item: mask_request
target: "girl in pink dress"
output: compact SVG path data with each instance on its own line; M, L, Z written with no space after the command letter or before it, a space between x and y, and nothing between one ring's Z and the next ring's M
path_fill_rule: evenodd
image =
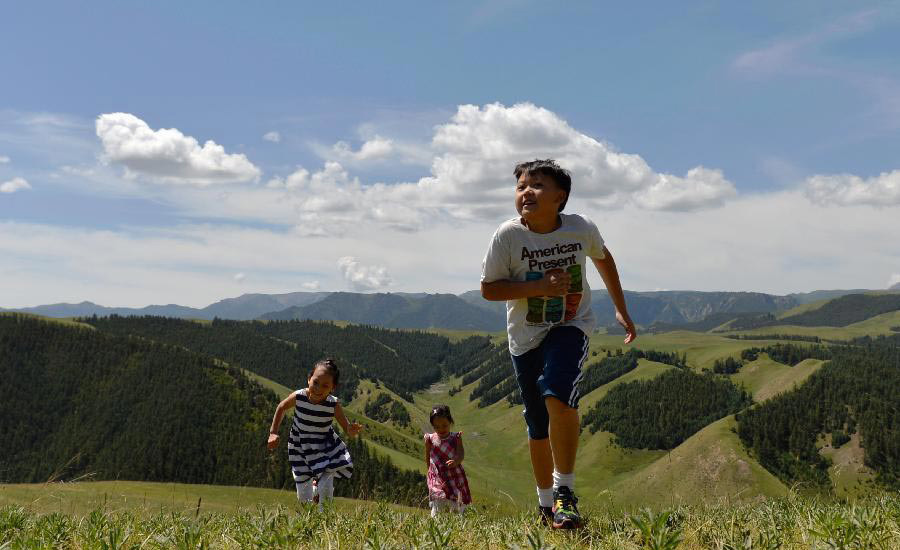
M430 422L435 432L424 435L425 445L425 459L428 466L427 482L431 509L431 516L435 517L439 511L446 510L463 512L466 506L472 503L466 475L462 465L464 450L460 432L450 432L453 421L448 405L435 405L430 414Z

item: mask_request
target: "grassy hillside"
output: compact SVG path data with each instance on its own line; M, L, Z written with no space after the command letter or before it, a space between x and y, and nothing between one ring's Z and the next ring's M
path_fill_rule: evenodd
M787 494L787 488L774 476L768 472L746 453L738 437L732 430L736 423L733 415L712 423L669 452L608 488L607 499L616 505L630 507L635 501L670 505L716 501L748 501L763 497L781 496Z
M824 362L819 360L807 359L792 367L773 361L763 354L758 360L745 364L738 373L732 376L733 381L738 384L742 384L753 396L754 402L762 402L780 393L787 391L801 384L813 373L821 367Z
M449 390L460 386L462 378L449 373L466 371L448 369L426 349L427 361L415 355L421 346L411 345L401 354L397 344L376 337L359 339L375 345L354 351L354 371L360 372L353 398L346 406L348 417L365 425L364 437L373 451L405 469L425 472L421 434L429 429L428 412L435 403L448 403L456 419L455 429L463 431L466 450L465 465L476 502L507 514L533 507L535 498L521 405L510 406L505 399L482 409L469 399L479 381L472 382L451 396ZM711 498L741 500L783 495L786 487L749 456L734 433L735 419L731 416L706 426L670 452L621 448L609 432L582 433L577 463L578 491L585 505L628 507L704 502ZM769 346L775 340L736 340L719 333L677 332L642 334L632 347L686 355L688 368L697 371L711 369L716 359L738 358L744 348ZM807 360L793 367L772 361L764 354L730 377L733 382L744 386L760 403L797 386L822 367L823 361ZM900 311L893 311L842 327L768 326L730 334L784 334L817 336L830 340L844 340L863 335L891 334L891 327L900 326ZM858 440L834 450L823 444L821 453L835 462L829 474L839 491L854 491L858 481L867 475L858 465L864 452ZM583 396L580 408L583 413L605 397L612 388L627 382L652 379L674 367L641 359L637 368ZM411 417L407 427L393 422L380 423L364 417L365 404L381 392L403 405ZM404 392L399 376L420 366L443 374L427 388ZM627 350L621 335L599 334L591 338L589 364L618 349ZM265 337L252 340L262 348L269 339L294 361L294 351L304 344L285 339L285 335L272 333L268 325L259 324L252 330ZM240 365L242 373L282 398L293 390ZM369 368L365 359L378 352L379 362L391 369L392 390L372 378L378 371ZM423 342L440 335L452 348L478 332L435 330ZM328 329L338 335L331 346L339 351L355 327L342 331ZM302 387L304 375L292 365L290 379ZM504 333L489 333L495 345L505 345ZM243 334L249 329L236 323L225 328ZM808 304L792 315L814 310L816 304ZM293 503L292 492L281 496ZM251 353L244 362L254 366ZM403 365L397 364L398 355L404 355ZM204 323L206 330L214 329L213 323ZM237 366L217 358L218 364Z
M0 508L11 505L21 506L35 513L45 514L56 513L79 516L97 509L119 512L127 511L149 513L197 514L198 506L200 513L234 513L244 509L299 506L294 491L253 487L124 481L83 481L81 482L34 484L0 484ZM359 507L372 508L380 505L373 502L342 498L335 498L337 510L351 510ZM390 504L392 508L417 513L425 513L419 509Z
M900 325L900 311L893 311L874 316L858 322L841 327L824 327L796 326L785 323L742 331L736 331L732 334L762 334L766 335L775 333L814 336L818 336L824 340L847 340L868 335L891 334L890 327Z

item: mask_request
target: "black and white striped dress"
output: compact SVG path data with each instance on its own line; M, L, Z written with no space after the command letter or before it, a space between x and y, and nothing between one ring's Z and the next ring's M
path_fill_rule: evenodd
M296 483L303 483L311 479L319 479L323 474L331 472L335 478L350 478L353 470L352 461L348 449L333 428L333 420L338 399L331 394L319 404L314 404L309 401L306 388L297 393L295 412L288 443L288 453L293 475Z

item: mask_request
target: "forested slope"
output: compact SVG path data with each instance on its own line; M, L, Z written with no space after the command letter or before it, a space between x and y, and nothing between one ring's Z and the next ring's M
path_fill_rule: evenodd
M453 344L446 337L421 331L404 331L357 325L339 326L329 322L301 321L285 321L255 322L216 320L206 323L159 317L112 317L92 317L81 320L105 332L122 335L134 335L161 342L165 342L218 358L292 388L304 386L311 366L324 357L335 357L341 367L341 384L336 393L345 401L351 401L360 378L377 379L397 393L408 398L411 392L426 387L446 374L457 374L477 362L480 355L490 352L493 348L488 337L472 337Z
M276 487L293 486L284 448L270 454L264 449L268 430L278 397L249 379L240 370L217 359L175 346L17 315L0 315L0 478L4 482L39 482L55 479L117 479ZM354 442L355 480L336 486L339 496L380 496L403 502L419 503L424 480L420 474L401 471ZM290 423L281 425L285 436Z
M829 461L819 453L817 445L820 437L829 434L834 442L858 431L865 451L865 464L876 472L879 481L889 486L900 487L900 358L900 334L891 337L859 340L852 345L833 348L831 358L799 388L776 397L759 406L738 414L738 434L745 445L762 465L786 482L805 481L827 486Z

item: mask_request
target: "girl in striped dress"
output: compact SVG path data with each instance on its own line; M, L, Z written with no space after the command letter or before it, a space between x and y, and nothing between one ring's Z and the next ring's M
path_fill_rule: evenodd
M290 408L294 407L294 416L288 443L288 453L299 502L312 502L314 498L314 480L320 505L325 501L333 498L333 481L335 477L350 479L353 470L352 459L346 446L334 430L332 422L335 418L345 433L352 437L358 434L363 427L358 423L349 423L337 398L332 393L339 383L339 370L333 359L326 359L316 363L309 375L307 388L293 392L278 405L271 426L267 445L270 450L274 450L279 442L278 430L284 415Z
M472 501L465 471L462 466L464 451L460 432L450 432L453 421L448 405L435 405L430 414L430 422L435 431L424 435L425 447L425 461L428 466L427 481L432 518L436 516L439 511L446 510L462 512Z

